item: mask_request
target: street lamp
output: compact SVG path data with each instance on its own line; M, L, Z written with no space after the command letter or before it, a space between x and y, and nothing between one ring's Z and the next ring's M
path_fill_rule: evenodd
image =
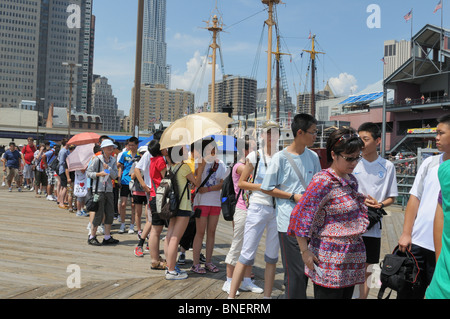
M69 66L70 68L70 82L69 101L68 120L68 139L70 139L71 132L71 117L72 101L72 97L73 77L73 69L76 67L81 67L82 65L80 64L64 62L62 62L62 65L65 66Z

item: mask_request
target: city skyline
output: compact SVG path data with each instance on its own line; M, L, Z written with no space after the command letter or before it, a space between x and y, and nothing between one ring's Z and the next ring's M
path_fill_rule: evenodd
M374 11L370 1L347 1L345 7L330 0L322 0L320 6L291 1L278 5L276 13L279 21L282 49L293 55L284 58L290 97L294 99L308 87L305 82L309 56L301 52L310 45L309 34L315 34L319 50L326 53L323 57L319 57L317 69L319 80L319 91L328 82L336 95L344 95L358 92L383 78L383 46L385 40L410 40L412 22L414 34L426 24L441 25L441 12L433 13L436 4L431 1L425 3L415 0L395 3L385 0L376 2L380 12ZM207 86L211 83L210 64L202 77L198 74L211 41L211 35L206 29L206 23L215 9L216 1L199 0L191 2L173 0L167 2L166 40L167 44L167 64L171 66L171 89L186 89L196 94L196 107L207 101ZM124 3L117 0L96 0L93 5L93 14L97 16L94 73L108 77L118 100L119 108L127 114L131 103L131 89L134 83L134 75L137 1ZM259 88L264 88L266 74L267 26L264 30L261 48L258 47L267 13L266 7L258 0L233 0L231 4L220 0L216 2L224 23L224 31L220 35L223 60L217 60L217 80L221 80L223 62L224 73L239 76L256 76ZM378 12L381 25L369 25ZM413 19L405 22L404 15L413 9ZM444 6L444 12L449 12L448 6ZM199 96L206 97L199 100Z

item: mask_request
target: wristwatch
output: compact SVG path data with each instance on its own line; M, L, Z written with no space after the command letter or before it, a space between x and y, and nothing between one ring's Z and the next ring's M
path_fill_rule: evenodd
M381 202L381 206L380 209L384 208L385 206L383 202Z
M290 200L294 202L295 202L295 197L294 199L295 195L296 194L292 194L289 199Z

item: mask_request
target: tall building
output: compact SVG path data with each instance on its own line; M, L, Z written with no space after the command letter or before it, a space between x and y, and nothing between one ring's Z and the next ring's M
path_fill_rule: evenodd
M73 90L72 99L73 111L84 112L88 111L89 87L92 75L93 37L92 0L0 0L0 66L2 73L0 80L0 103L5 106L18 107L22 100L35 100L42 109L45 118L52 103L55 107L68 107L69 102L70 68L61 63L81 64L83 66L74 68L72 83Z
M312 114L312 110L311 106L312 102L312 95L313 94L309 93L298 94L297 99L298 113L303 113ZM325 100L332 99L335 97L333 92L328 82L327 83L323 90L316 93L315 96L315 100L316 102ZM317 112L317 102L316 104L316 114Z
M383 79L385 79L391 75L395 71L404 63L411 57L411 42L404 40L399 41L395 40L389 40L384 42L384 58Z
M188 114L193 112L194 104L194 94L190 92L179 89L175 90L167 90L164 85L160 84L161 85L146 85L141 87L141 101L139 119L139 127L140 131L151 131L152 126L157 122L163 121L172 122ZM130 118L134 119L134 89L133 87L132 96L132 105L130 109Z
M215 83L215 112L223 112L224 108L231 104L233 108L233 115L238 116L244 116L255 112L256 107L257 83L256 79L238 76L225 75L222 80ZM211 106L211 91L212 87L210 83L208 91L208 99Z
M22 1L12 0L0 0L0 107L19 107L22 100L36 100L36 89L38 81L37 75L38 65L39 31L41 9L39 0Z
M141 84L145 85L163 85L168 89L170 86L170 67L166 63L167 49L166 38L166 0L144 0L143 43L142 66Z
M91 103L92 109L92 113L100 116L102 120L103 126L103 130L108 131L120 131L120 118L118 114L118 109L117 100L113 94L112 90L111 85L108 84L108 78L99 76L94 76L95 80L92 86L92 99Z

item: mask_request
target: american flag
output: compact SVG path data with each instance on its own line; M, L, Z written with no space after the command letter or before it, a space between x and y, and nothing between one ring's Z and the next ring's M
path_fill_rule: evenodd
M442 0L440 0L436 7L435 8L434 12L432 13L436 13L438 10L442 9Z
M407 21L405 22L409 21L412 17L412 8L411 11L407 14L404 16L404 19Z
M384 56L381 60L386 66L387 63L385 61L385 60Z

